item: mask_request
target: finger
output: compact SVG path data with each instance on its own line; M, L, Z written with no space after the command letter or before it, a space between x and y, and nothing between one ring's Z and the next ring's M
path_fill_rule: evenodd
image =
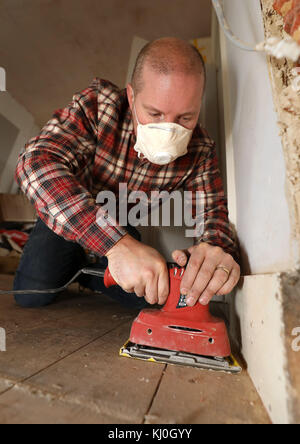
M145 295L145 286L143 285L139 285L141 286L136 286L134 290L135 294L139 297L144 297Z
M182 279L180 288L181 294L186 295L189 293L192 287L205 258L205 254L204 250L200 250L196 254L192 254L190 258L183 276Z
M225 271L221 269L216 269L213 275L213 276L208 285L203 292L200 297L199 302L203 305L207 305L215 294L220 290L229 279L229 275Z
M206 258L196 278L190 291L187 295L187 305L192 306L197 302L200 296L206 288L213 277L216 267L215 263L210 260Z
M126 287L128 288L122 287L121 288L127 293L134 293L134 288L130 288Z
M154 280L152 276L151 280L150 278L147 279L145 291L145 298L148 303L154 305L152 304L156 304L158 301L158 278L154 278Z
M188 254L192 255L190 254L192 254L194 250L197 246L192 246L190 247L186 250Z
M188 255L187 254L184 250L176 250L172 252L172 257L173 259L178 265L182 267L186 265L188 259Z
M240 267L236 264L232 270L228 280L227 281L218 291L216 294L219 295L225 295L231 292L235 286L236 286L239 281L240 277Z
M220 289L227 283L230 277L231 273L235 266L239 267L235 262L230 254L225 254L218 263L215 268L214 274L210 282L201 295L199 301L202 305L207 305L215 294L217 294Z
M158 280L158 304L163 305L166 301L168 297L169 293L169 274L167 266L166 266L163 272L160 273Z

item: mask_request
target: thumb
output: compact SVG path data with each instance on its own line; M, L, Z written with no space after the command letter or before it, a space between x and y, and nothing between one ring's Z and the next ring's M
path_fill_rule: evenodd
M186 265L188 258L187 254L185 250L174 250L172 253L172 257L175 262L180 266L182 267Z

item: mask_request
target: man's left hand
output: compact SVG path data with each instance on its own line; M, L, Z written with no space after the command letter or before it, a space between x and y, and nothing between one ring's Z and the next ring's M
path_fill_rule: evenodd
M240 277L240 268L231 255L225 252L222 248L203 242L195 246L190 247L187 251L175 250L172 254L173 259L181 266L185 266L188 260L185 272L182 279L181 286L181 294L187 295L187 305L193 306L197 301L206 306L214 295L225 295L231 292L238 282Z

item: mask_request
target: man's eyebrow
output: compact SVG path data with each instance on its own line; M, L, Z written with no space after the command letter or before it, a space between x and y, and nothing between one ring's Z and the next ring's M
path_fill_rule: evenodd
M180 115L181 117L188 116L193 116L197 114L198 113L194 111L190 111L185 113L184 113Z
M150 105L144 104L144 108L150 111L152 111L159 114L164 114L163 111L159 110L154 107ZM193 111L189 111L179 115L181 116L179 117L189 116L193 116L197 114L197 113Z
M142 106L148 110L153 111L158 113L163 114L163 112L150 105L145 104L145 105Z

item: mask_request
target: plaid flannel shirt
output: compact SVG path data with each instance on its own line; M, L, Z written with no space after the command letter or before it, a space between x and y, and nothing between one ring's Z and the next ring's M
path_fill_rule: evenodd
M97 213L101 215L101 206L95 202L99 191L108 190L118 194L119 190L119 183L126 183L129 191L144 191L148 196L151 191L171 191L179 189L196 192L201 190L204 201L204 232L198 240L222 247L226 251L236 257L237 250L235 239L228 220L227 201L224 194L214 143L205 130L198 125L194 131L187 154L167 165L159 166L138 157L134 149L135 139L132 118L125 90L120 90L110 82L96 78L88 88L75 95L69 106L56 111L51 119L44 127L38 136L30 140L19 158L16 171L16 179L22 190L34 204L38 215L50 229L67 240L77 242L86 249L102 256L128 232L117 222L101 227L96 220ZM193 196L193 215L197 206ZM111 215L102 215L112 223Z

